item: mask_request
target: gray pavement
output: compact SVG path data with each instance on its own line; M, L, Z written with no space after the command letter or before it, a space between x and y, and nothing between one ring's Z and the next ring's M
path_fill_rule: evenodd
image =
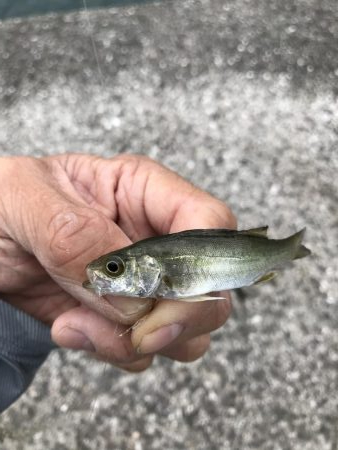
M29 154L42 155L68 151L91 152L107 156L126 151L148 154L229 203L238 217L240 228L270 224L270 234L281 238L306 225L306 241L314 256L301 261L268 284L245 289L243 295L234 297L234 311L226 326L214 334L211 350L203 359L188 366L159 358L151 369L140 375L130 375L88 359L83 353L56 351L46 362L27 393L0 418L0 450L150 449L237 450L255 449L338 450L338 279L338 218L338 102L338 6L336 0L316 1L176 0L136 7L13 20L0 24L0 154ZM91 38L96 42L99 66L96 61Z

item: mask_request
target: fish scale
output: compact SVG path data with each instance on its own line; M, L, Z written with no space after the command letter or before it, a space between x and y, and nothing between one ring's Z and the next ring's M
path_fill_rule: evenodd
M270 272L292 260L304 257L312 252L301 244L305 229L283 239L268 239L266 227L241 231L221 229L201 230L192 230L144 239L129 246L104 255L87 265L87 273L89 281L85 282L85 287L92 289L99 295L120 295L136 297L163 298L190 301L210 300L215 298L205 295L211 292L232 289L250 285L260 280L269 280L272 276Z

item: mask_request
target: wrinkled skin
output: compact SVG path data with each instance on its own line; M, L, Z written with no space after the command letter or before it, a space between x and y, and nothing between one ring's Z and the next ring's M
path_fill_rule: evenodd
M0 176L2 189L0 201L0 297L20 309L51 326L52 338L59 346L87 350L96 357L131 371L140 371L148 367L156 353L181 361L192 361L202 356L209 346L210 332L223 325L230 314L230 300L191 304L168 301L153 302L145 299L117 298L98 298L81 287L87 263L101 255L146 237L195 228L236 228L235 219L226 205L192 185L164 167L145 157L126 155L108 159L85 155L67 154L38 159L27 157L0 158ZM137 327L122 337L117 336L142 317Z

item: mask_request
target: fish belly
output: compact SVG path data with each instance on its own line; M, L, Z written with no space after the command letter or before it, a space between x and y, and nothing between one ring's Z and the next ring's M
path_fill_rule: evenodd
M167 270L162 279L156 294L158 297L173 298L180 298L198 295L221 290L228 290L251 285L273 267L266 261L245 261L237 259L231 259L219 257L204 258L195 263L195 266L189 266L175 267L176 270Z

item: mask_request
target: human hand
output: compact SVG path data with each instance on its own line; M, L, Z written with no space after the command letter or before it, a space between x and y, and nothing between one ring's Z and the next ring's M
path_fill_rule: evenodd
M67 154L38 159L22 157L0 158L0 176L2 187L0 202L0 297L38 319L50 325L53 339L60 346L93 352L96 357L109 361L123 368L135 371L142 370L149 366L155 353L182 361L191 361L203 355L209 344L209 333L223 324L230 313L230 300L204 302L192 304L176 301L162 300L153 305L152 300L115 297L98 297L82 288L86 264L101 255L147 237L195 228L235 228L236 221L226 205L192 185L164 167L145 157L126 155L108 159L85 155ZM143 316L138 326L129 334L119 337L120 333Z

